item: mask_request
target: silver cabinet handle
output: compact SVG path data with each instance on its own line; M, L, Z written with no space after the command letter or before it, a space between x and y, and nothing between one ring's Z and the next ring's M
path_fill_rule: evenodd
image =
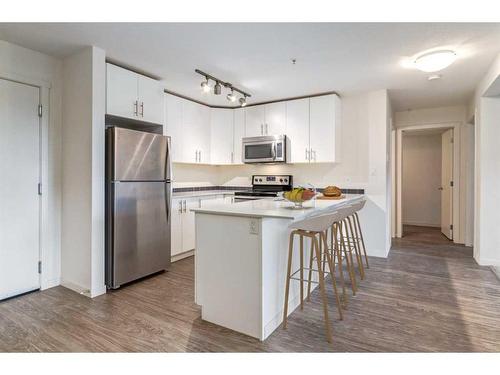
M268 125L266 122L265 127L265 132L267 136L268 134Z
M315 163L316 161L316 151L311 149L311 154L314 159Z
M231 155L231 163L234 163L234 153L232 150Z
M137 116L138 116L138 103L137 99L134 103L134 115Z
M186 213L187 212L186 209L186 200L184 200L183 203L183 212Z
M307 148L305 150L305 159L309 161L310 161L309 152Z
M201 164L201 158L202 160L201 155L201 150L199 150L199 161Z
M141 110L141 117L144 117L144 102L141 102L141 106L140 104Z
M195 162L198 162L198 150L196 150L195 153Z
M182 201L183 200L179 201L179 208L178 212L181 213L182 213Z
M261 135L264 135L263 126L263 124L261 124Z

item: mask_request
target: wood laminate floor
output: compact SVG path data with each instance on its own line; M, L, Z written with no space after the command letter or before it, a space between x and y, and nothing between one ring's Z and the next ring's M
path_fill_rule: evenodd
M405 227L405 238L393 240L393 248L388 259L370 258L371 266L367 273L367 279L361 283L358 295L351 299L343 321L338 321L331 291L329 291L334 343L328 344L325 339L319 293L315 292L303 311L297 310L290 316L288 330L277 329L264 343L246 336L201 320L199 307L193 303L193 257L174 263L170 271L91 300L62 287L58 287L0 302L0 351L15 352L99 352L103 351L188 352L283 352L367 351L382 352L500 351L500 282L488 268L478 266L472 258L472 248L454 245L442 236L438 230L430 228Z

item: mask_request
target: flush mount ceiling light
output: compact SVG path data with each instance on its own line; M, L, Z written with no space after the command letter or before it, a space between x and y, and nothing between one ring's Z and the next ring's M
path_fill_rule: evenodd
M239 93L243 96L239 100L239 102L242 107L247 105L246 98L252 96L242 90L235 87L229 82L225 82L209 74L195 68L195 72L203 76L204 76L205 80L201 84L203 92L210 92L211 88L210 89L209 81L211 80L215 82L214 89L213 88L214 95L220 95L222 90L222 86L232 91L226 95L227 99L231 102L235 102L237 100L237 96L235 95L235 91Z
M413 62L415 67L420 70L424 72L436 72L446 68L452 64L456 59L456 52L449 50L440 50L426 53L417 57Z

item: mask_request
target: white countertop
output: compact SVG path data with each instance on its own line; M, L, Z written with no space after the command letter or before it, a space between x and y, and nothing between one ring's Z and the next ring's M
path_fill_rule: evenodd
M255 217L269 217L290 219L294 220L302 218L316 211L324 209L332 206L339 205L362 198L365 195L359 194L346 194L344 199L334 200L315 200L304 203L304 209L297 209L293 208L293 203L282 200L273 200L265 199L248 201L230 204L221 204L203 208L193 208L194 213L201 213L219 215L246 216Z

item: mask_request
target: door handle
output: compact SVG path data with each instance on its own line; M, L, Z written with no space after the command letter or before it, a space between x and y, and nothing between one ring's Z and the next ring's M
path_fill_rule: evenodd
M311 155L315 155L313 156L315 163L316 161L316 151L315 150L311 150Z
M187 212L186 207L186 200L184 200L183 203L183 212L186 213Z
M134 115L137 116L138 116L138 103L137 99L134 103Z
M231 155L231 163L234 163L234 153L232 150Z
M141 102L141 107L140 105L141 109L141 117L144 117L144 102Z
M261 135L264 135L263 126L263 124L261 124Z
M306 147L305 152L305 159L309 161L310 161L310 158L308 149Z
M182 213L182 201L183 200L179 201L179 208L178 212L181 213Z
M195 161L198 162L198 150L196 150L195 153Z
M265 127L265 132L267 136L268 134L268 125L266 122Z
M201 150L199 150L199 162L201 162Z

